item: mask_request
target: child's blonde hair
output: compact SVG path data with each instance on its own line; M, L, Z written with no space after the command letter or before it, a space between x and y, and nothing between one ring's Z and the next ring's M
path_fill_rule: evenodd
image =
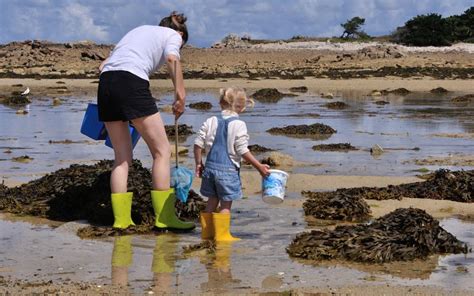
M223 110L230 110L239 113L243 112L247 107L253 107L254 103L253 99L249 98L243 88L239 87L232 86L227 88L220 88L220 98L219 102Z

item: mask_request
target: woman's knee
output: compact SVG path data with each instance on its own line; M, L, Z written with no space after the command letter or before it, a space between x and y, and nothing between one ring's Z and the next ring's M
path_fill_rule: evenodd
M114 162L114 168L121 168L119 169L124 170L128 171L130 166L132 165L132 160L131 158L129 159L125 159L119 160L117 158Z
M171 156L171 148L169 143L161 143L161 144L157 146L152 148L152 155L153 159L166 158L168 158L168 160Z

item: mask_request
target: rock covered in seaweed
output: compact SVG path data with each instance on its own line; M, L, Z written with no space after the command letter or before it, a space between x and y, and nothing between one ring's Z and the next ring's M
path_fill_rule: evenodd
M185 124L179 124L178 127L178 135L181 136L188 136L192 134L194 134L192 127ZM168 137L176 136L175 135L175 126L173 125L165 125L165 130Z
M357 196L352 196L348 194L340 194L331 196L327 195L319 195L312 192L301 192L307 198L303 205L305 215L319 219L332 220L355 221L366 221L370 216L371 211L367 203L361 198Z
M320 261L325 260L338 259L358 262L373 263L380 263L396 261L406 261L427 258L430 254L468 253L467 245L439 226L439 222L421 209L407 208L409 209L398 209L384 216L377 219L371 224L348 225L338 226L333 230L323 229L299 234L288 247L287 251L291 257Z
M449 200L461 202L474 202L474 170L466 171L458 171L452 172L442 169L437 171L424 182L420 182L397 185L398 186L390 185L382 188L374 187L342 188L332 192L313 192L312 195L314 196L318 195L322 197L328 196L333 197L347 194L354 197L358 197L366 199L384 200L389 199L402 199L403 197L412 198L425 198L441 200Z
M257 91L253 94L250 96L254 99L260 102L265 103L275 103L279 101L284 97L292 97L297 95L292 94L288 94L282 93L275 88L265 88Z
M349 143L335 143L333 144L326 144L314 145L312 148L313 150L318 151L340 151L345 152L353 150L357 150L357 148L353 146Z
M275 127L266 131L272 134L291 135L303 135L307 136L316 135L331 135L337 132L336 130L327 125L319 123L308 125L291 125L283 127Z
M212 104L209 102L195 102L197 103L193 103L189 104L189 108L193 109L202 110L208 110L212 109Z
M17 187L9 188L5 186L0 186L0 210L17 214L38 216L60 221L88 220L91 224L102 225L112 225L113 219L110 197L110 171L114 161L104 160L92 165L72 165L68 168L62 169ZM155 217L151 202L150 192L152 188L150 171L142 166L138 160L134 160L129 172L128 190L134 193L132 208L132 218L137 225L135 232L140 233L144 231L150 231L153 227ZM178 201L176 205L177 214L183 219L197 219L201 210L205 207L205 203L201 197L194 192L190 192L186 206ZM101 228L99 233L111 232L109 228ZM95 232L93 236L99 236Z
M325 107L329 109L333 109L337 110L344 109L350 106L344 102L340 101L335 101L337 102L332 102L324 104L324 108Z

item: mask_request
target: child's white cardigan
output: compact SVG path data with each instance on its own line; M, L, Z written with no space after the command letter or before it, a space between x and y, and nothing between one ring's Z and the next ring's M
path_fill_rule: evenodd
M229 123L227 145L230 158L235 165L240 168L241 156L249 151L248 147L249 137L246 125L244 121L238 119ZM194 144L204 149L208 153L213 143L216 134L218 122L217 117L214 116L209 118L204 122L199 131L195 140ZM238 117L237 113L227 110L223 110L221 113L224 119L232 117Z

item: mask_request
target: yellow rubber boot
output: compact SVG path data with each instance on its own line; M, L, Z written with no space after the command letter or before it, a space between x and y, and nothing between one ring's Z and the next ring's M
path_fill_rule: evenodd
M215 234L214 233L214 227L212 217L212 213L201 212L200 217L200 221L202 229L201 238L205 240L212 239L214 239Z
M131 225L135 225L131 218L131 211L133 192L128 192L124 193L111 193L112 208L114 217L114 221L113 228L119 228L124 229Z
M241 239L239 238L233 237L230 232L230 220L231 216L230 213L212 213L212 218L214 227L215 235L215 240L218 241L237 241Z
M175 270L175 263L177 260L177 242L176 238L171 236L167 234L157 235L156 241L155 248L153 252L152 271L154 273L173 273Z
M132 236L119 236L115 238L113 251L112 256L112 267L127 267L131 265L133 255L131 242Z
M158 228L165 228L185 230L191 230L195 228L195 224L192 222L185 222L180 220L176 215L175 208L175 204L176 198L174 193L174 189L170 189L166 191L160 191L152 190L151 193L152 202L155 214L155 226Z

